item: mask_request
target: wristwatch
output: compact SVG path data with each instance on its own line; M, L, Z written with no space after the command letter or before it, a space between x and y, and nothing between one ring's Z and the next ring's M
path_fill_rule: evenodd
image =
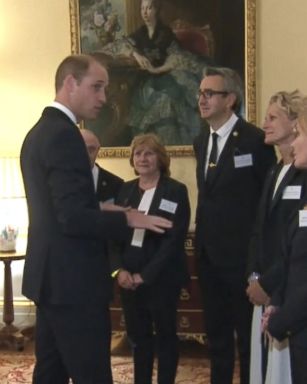
M250 283L254 281L259 279L260 275L260 274L256 272L252 272L248 278L248 283Z

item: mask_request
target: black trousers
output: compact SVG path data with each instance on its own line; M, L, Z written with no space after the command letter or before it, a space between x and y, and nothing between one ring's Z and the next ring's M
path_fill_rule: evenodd
M176 332L176 311L180 288L171 288L160 294L158 292L154 293L151 289L145 286L141 286L135 291L121 289L121 296L125 319L127 334L132 346L134 361L134 384L151 384L152 380L154 356L154 350L156 345L156 349L158 364L158 384L174 384L178 362L179 355L178 348L178 340Z
M292 384L306 384L307 382L307 350L306 346L305 348L295 345L293 345L290 337L290 356L291 366Z
M110 358L110 352L111 330L108 303L101 303L101 306L94 305L82 306L63 306L46 304L37 306L36 337L35 354L36 352L36 363L33 375L33 384L67 384L70 377L74 384L113 384L111 369Z
M222 268L213 266L204 258L199 261L199 276L200 286L202 294L205 319L205 329L208 339L209 348L211 363L211 384L232 384L235 359L235 346L236 340L239 354L240 364L240 384L249 384L250 344L252 312L252 306L249 302L245 293L246 287L246 281L243 269L241 271L236 268Z

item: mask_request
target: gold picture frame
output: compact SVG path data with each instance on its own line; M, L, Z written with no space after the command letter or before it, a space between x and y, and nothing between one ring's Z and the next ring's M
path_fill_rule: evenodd
M256 0L242 0L242 12L236 12L235 17L238 13L240 18L244 17L244 20L239 20L244 27L240 32L240 36L237 36L238 44L243 41L242 64L242 77L244 77L245 91L245 118L252 123L256 123L256 21ZM83 52L90 53L81 49L81 28L80 26L82 13L86 8L86 4L92 7L94 3L116 4L120 4L122 14L125 18L125 28L131 29L134 26L140 24L140 17L135 10L139 0L111 0L107 1L97 0L69 0L70 15L71 45L71 53L76 54ZM105 146L104 134L101 135L102 142L103 146L99 154L100 157L125 157L129 156L129 144L121 145L114 144ZM191 156L193 153L192 145L188 144L180 145L166 145L171 156ZM210 3L214 4L219 3L220 10L223 1L226 7L230 2L226 0L194 0L194 4L199 1L199 4ZM207 35L209 48L213 51L217 47L211 46L211 38L212 32L210 26L206 25L202 29ZM127 87L126 84L120 83L117 88L117 92L125 92ZM229 23L237 23L229 14L225 16ZM164 3L169 7L171 7L172 2L171 0ZM116 110L116 103L113 103L112 109ZM232 66L219 62L218 65ZM220 41L223 41L220 35Z

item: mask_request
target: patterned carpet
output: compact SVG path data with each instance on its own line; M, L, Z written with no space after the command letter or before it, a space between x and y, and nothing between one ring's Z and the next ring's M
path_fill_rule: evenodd
M30 384L34 365L33 346L30 342L23 352L19 352L6 349L0 349L0 384ZM203 346L187 343L181 346L182 351L176 380L176 384L209 384L209 378L210 372L209 363ZM123 352L120 356L118 352L119 347L116 347L117 351L112 356L112 365L114 384L129 384L133 383L133 373L131 357L124 346L120 348ZM239 384L237 374L233 384ZM155 369L153 383L156 383L156 371Z

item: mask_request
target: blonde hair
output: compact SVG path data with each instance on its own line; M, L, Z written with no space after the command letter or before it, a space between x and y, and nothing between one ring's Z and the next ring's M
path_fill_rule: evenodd
M147 133L149 134L145 134L139 135L134 137L131 143L130 150L130 157L129 161L131 166L134 167L133 160L135 150L138 146L143 145L147 146L157 154L159 169L162 175L170 176L170 158L167 152L165 147L160 140L158 136L152 133Z
M302 109L302 105L304 97L304 95L297 89L291 92L281 91L280 91L276 93L270 98L269 105L274 104L276 103L279 108L284 111L290 120L294 120L298 118L299 113Z
M298 115L298 119L300 126L305 133L307 134L307 97L305 96L302 101Z

